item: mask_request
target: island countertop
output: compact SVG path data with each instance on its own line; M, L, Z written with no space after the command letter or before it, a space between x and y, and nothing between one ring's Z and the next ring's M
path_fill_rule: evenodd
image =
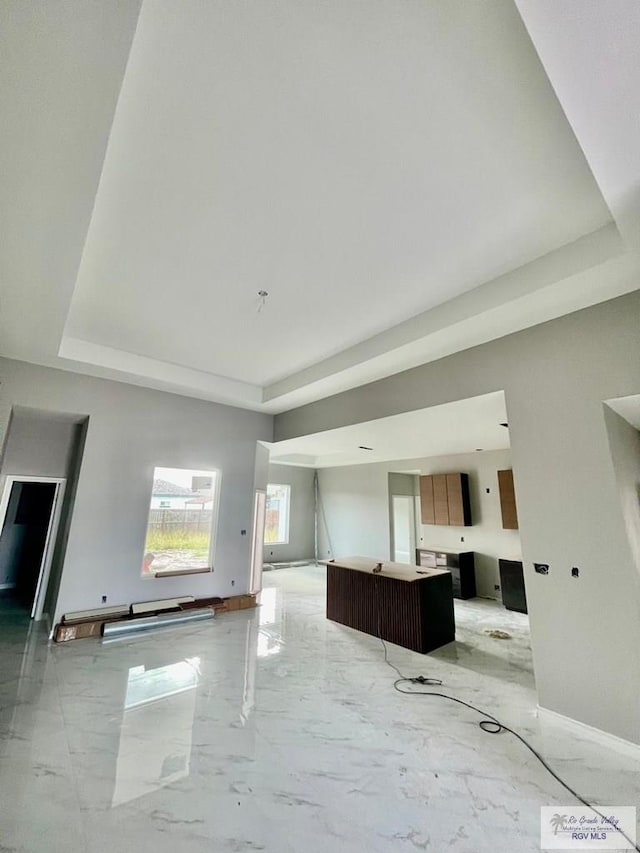
M456 639L451 571L433 568L419 569L409 565L359 556L349 556L321 562L327 567L327 618L333 621L421 653L433 650ZM380 563L381 571L373 572Z
M374 573L381 577L385 577L408 582L416 581L430 577L450 573L444 569L422 568L418 570L411 565L373 558L358 556L349 556L330 560L321 560L320 563L327 566L332 565L357 571L373 574L373 570L378 564L382 565L381 572Z

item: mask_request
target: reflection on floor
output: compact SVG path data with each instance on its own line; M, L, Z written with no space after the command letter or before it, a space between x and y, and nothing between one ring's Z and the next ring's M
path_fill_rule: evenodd
M456 642L437 650L433 655L440 660L451 662L484 675L516 682L524 687L535 689L528 616L505 609L500 602L486 599L476 598L465 600L454 600L456 629ZM496 639L490 636L491 630L508 634L508 638Z
M261 610L227 613L216 621L103 645L97 639L50 647L43 633L18 614L0 611L0 755L3 777L0 850L24 853L159 851L268 851L272 853L350 853L430 850L460 853L527 853L539 850L539 806L572 804L570 798L511 736L483 734L469 710L434 699L403 697L392 689L394 674L384 663L379 641L324 619L324 570L308 567L268 572ZM485 601L457 602L459 633L458 642L425 657L391 646L390 656L403 672L442 677L446 690L488 709L527 736L570 783L599 804L635 804L640 794L640 765L537 719L525 619ZM493 640L484 632L497 626L512 634L512 640ZM496 625L498 614L510 621Z

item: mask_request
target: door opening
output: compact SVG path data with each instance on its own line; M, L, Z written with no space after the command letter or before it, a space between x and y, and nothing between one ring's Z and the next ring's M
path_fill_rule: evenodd
M415 532L415 501L413 496L403 495L392 495L392 502L393 562L411 564L415 563L415 549L416 545Z
M261 591L262 587L262 578L266 506L266 491L262 490L256 490L254 500L254 511L252 541L251 569L250 586L250 593L257 593Z
M18 606L36 620L42 619L44 603L55 543L65 484L65 479L8 476L0 504L0 587L4 597L11 597Z

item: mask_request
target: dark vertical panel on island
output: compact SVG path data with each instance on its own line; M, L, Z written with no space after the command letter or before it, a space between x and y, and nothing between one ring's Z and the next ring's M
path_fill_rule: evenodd
M333 564L327 564L327 617L336 622L418 652L425 653L455 640L455 631L451 575L444 573L411 582L349 569Z

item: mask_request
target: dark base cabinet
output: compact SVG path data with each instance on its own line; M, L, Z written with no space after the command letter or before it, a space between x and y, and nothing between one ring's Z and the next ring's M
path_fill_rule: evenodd
M416 553L417 559L417 565L428 568L445 569L451 573L453 593L454 598L463 599L473 598L477 596L474 560L474 552L468 552L437 549L417 549Z
M523 566L522 562L510 560L500 559L499 562L500 578L503 604L506 609L527 614L527 606L524 579Z

